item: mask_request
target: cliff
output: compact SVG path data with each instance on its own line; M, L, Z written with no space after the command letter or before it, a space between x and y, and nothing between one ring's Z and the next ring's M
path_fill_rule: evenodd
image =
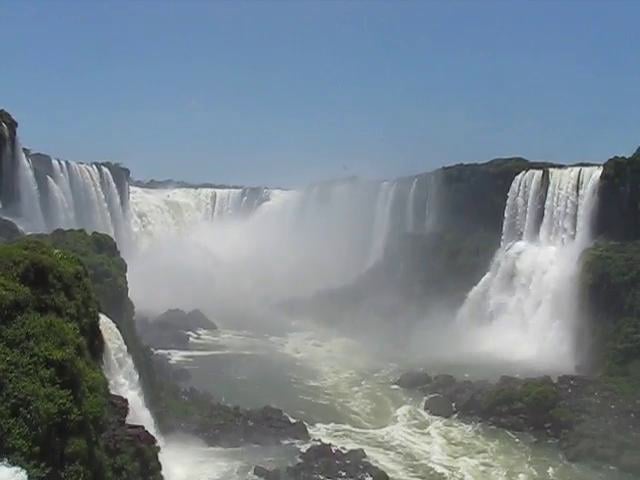
M596 232L598 236L613 240L624 241L640 239L640 147L634 154L628 157L619 156L611 158L604 164L601 179L599 193L599 211L596 223Z
M84 266L74 255L51 247L40 240L25 238L12 244L0 245L0 457L26 470L32 480L43 479L52 480L76 478L93 479L142 479L157 480L161 478L155 439L141 428L125 425L127 405L110 394L101 366L103 343L98 321L99 304Z
M640 240L630 242L599 242L584 253L582 264L581 286L587 310L590 321L592 344L588 344L592 370L605 375L625 388L640 391Z
M0 109L0 201L4 208L16 200L16 193L15 178L13 174L15 170L14 163L14 152L16 145L18 123L7 110Z
M245 410L220 403L209 395L195 390L183 390L179 384L173 381L170 367L155 356L151 349L143 344L137 332L134 317L134 307L128 296L127 265L121 257L114 241L107 235L96 233L90 235L80 230L57 230L48 235L34 236L62 251L70 252L77 256L86 268L101 311L111 318L119 328L138 371L146 401L161 431L167 433L178 431L195 435L212 445L237 446L247 443L270 444L292 439L306 441L309 437L305 424L293 421L279 409L267 407L257 410Z

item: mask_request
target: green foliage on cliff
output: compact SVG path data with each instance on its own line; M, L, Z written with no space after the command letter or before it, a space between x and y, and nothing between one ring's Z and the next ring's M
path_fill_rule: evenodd
M582 267L582 286L591 311L593 327L593 336L597 341L595 353L603 373L612 378L623 388L628 389L629 381L640 386L640 241L626 243L600 242L585 252Z
M27 238L14 244L0 245L0 457L27 470L31 479L155 479L159 478L159 463L150 463L150 476L138 476L141 455L157 456L156 447L123 442L117 449L108 449L105 444L107 431L117 424L110 415L108 404L110 396L100 363L103 344L98 321L98 304L84 266L75 256L31 238Z
M134 320L134 307L128 296L127 267L126 263L122 258L115 242L110 236L96 232L89 234L82 230L56 230L50 234L37 237L61 250L74 254L86 268L101 311L111 318L117 325L121 333L140 375L140 379L147 403L161 428L166 425L165 418L173 412L187 408L181 397L179 388L158 375L153 364L153 352L141 342L136 330Z

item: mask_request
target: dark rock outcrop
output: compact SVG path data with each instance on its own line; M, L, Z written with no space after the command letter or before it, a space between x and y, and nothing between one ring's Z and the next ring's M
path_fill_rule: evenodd
M193 310L188 313L179 309L171 309L152 320L145 317L139 316L136 319L136 325L143 342L150 347L155 348L183 349L188 347L189 341L189 337L188 332L192 332L203 329L213 330L217 329L216 325L210 320L199 310Z
M181 391L181 400L188 411L178 414L170 411L163 415L165 432L177 431L191 434L200 438L210 445L214 446L235 447L246 444L272 445L287 440L300 440L305 441L310 438L306 427L303 422L291 420L282 410L269 406L253 410L242 409L238 407L232 407L216 402L211 395L192 388Z
M433 415L441 417L448 418L452 416L454 412L453 404L451 400L444 396L440 394L434 394L427 397L425 401L424 409Z
M419 370L415 371L409 371L404 373L395 381L395 385L405 389L416 389L424 386L432 382L432 378L428 373L423 370Z
M315 479L338 480L389 480L388 476L384 471L370 463L367 459L366 453L361 449L349 450L345 451L332 445L321 442L310 447L299 455L299 461L296 465L288 467L283 471L278 469L272 470L258 466L254 470L255 475L266 480L308 480Z
M17 226L14 222L6 218L0 217L0 243L8 242L12 242L25 235L21 228Z
M599 202L595 228L597 236L610 240L623 241L636 240L640 239L640 149L629 157L617 156L610 159L604 164L599 187Z
M17 189L15 179L15 159L14 152L17 147L17 133L18 123L7 110L0 109L0 200L4 209L10 207L17 197Z
M140 478L155 478L161 475L161 466L158 459L159 446L155 437L142 426L126 424L126 420L129 408L128 402L125 398L115 395L110 395L109 402L109 407L112 413L106 429L102 435L102 440L107 451L111 456L127 463L129 470L133 469ZM116 466L114 473L117 478L127 472L121 471L121 466ZM148 455L151 451L154 455Z

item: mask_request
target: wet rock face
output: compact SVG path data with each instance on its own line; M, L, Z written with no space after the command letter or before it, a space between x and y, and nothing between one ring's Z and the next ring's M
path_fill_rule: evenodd
M8 144L12 144L14 139L16 135L18 124L16 120L14 119L10 113L3 109L0 109L0 123L4 125L4 127L0 128L0 152L4 147L5 149Z
M172 415L167 418L164 430L184 432L198 437L211 446L236 447L245 444L272 445L289 440L309 441L310 437L304 422L291 420L282 410L268 406L259 409L249 410L229 406L216 402L211 395L195 389L182 390L182 399L191 410L189 415L179 417Z
M6 110L0 109L0 199L4 208L8 207L15 201L17 193L14 178L15 164L14 155L18 123Z
M178 309L170 309L154 319L140 318L136 319L136 327L144 343L149 346L154 348L183 349L187 348L189 343L189 337L188 332L196 331L202 329L214 330L218 327L210 320L198 309L188 312Z
M156 438L142 426L127 424L126 420L129 408L127 399L120 396L111 394L109 398L109 407L110 415L108 425L102 436L102 441L108 454L114 458L118 458L120 462L127 465L127 472L135 472L136 477L142 480L158 480L162 478L161 467L158 457L159 449ZM125 479L124 473L116 470L114 474L121 475Z
M451 417L454 413L454 409L452 401L446 397L440 394L435 394L426 398L424 409L433 415L442 417L447 418Z
M6 242L10 242L16 240L24 235L24 233L15 223L8 219L0 217L0 243Z
M336 480L340 479L359 480L389 480L388 476L384 471L370 463L367 459L366 453L362 449L348 450L342 450L332 445L321 442L310 447L301 453L297 464L287 468L283 472L279 469L271 470L258 466L253 470L255 475L266 480L306 480L319 479Z
M403 373L400 377L396 380L395 385L405 389L415 389L426 385L431 383L432 379L429 374L422 370L418 370L416 371L411 371Z

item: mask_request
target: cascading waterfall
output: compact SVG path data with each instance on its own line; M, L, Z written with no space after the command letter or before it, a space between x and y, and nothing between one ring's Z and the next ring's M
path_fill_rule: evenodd
M45 224L40 202L40 195L31 162L24 153L24 151L17 140L14 149L16 157L16 172L19 198L19 217L25 221L24 227L29 230L34 231L43 231Z
M15 180L17 195L13 205L3 205L4 213L13 218L28 232L38 232L49 231L59 228L78 228L105 233L114 237L122 247L127 247L131 225L112 174L107 166L99 164L84 164L63 161L37 154L40 167L35 168L35 160L26 155L16 139L16 144L11 151L14 159L7 159L7 164L16 166L7 168L7 174L12 175Z
M465 329L469 341L468 350L495 356L502 360L530 363L537 367L560 371L572 371L576 368L577 354L575 340L578 324L577 294L576 285L580 253L592 242L591 226L597 201L597 191L602 167L572 167L545 171L533 170L520 173L513 181L509 193L504 216L502 242L488 272L469 294L458 315L459 324Z
M299 190L263 190L256 194L255 189L187 187L157 189L135 186L130 187L130 201L132 229L139 245L146 246L161 238L185 234L204 224L219 225L268 210L260 219L251 219L250 222L259 223L265 228L263 235L276 234L305 241L304 254L308 255L310 245L323 240L314 250L320 256L325 249L335 258L343 256L353 274L343 277L344 281L370 267L383 257L387 243L397 234L408 232L422 232L426 229L427 208L425 204L433 194L431 180L415 177L392 181L375 182L353 179L318 184ZM264 219L268 214L269 222Z
M187 187L160 189L130 186L131 225L139 243L145 244L154 239L169 234L178 234L200 223L239 218L253 212L265 201L269 200L273 191L261 188L259 194L249 188L191 188Z
M144 426L149 432L158 438L158 431L154 420L146 404L140 383L138 373L119 330L112 320L104 314L100 314L100 329L105 341L105 348L103 356L103 369L109 383L110 391L127 399L129 403L129 413L126 421L130 423Z
M392 207L397 187L397 182L383 182L380 186L380 191L378 195L375 212L375 216L373 225L372 244L368 264L369 267L373 266L382 256L390 233L390 229L392 212Z
M417 176L412 182L407 203L407 216L406 223L408 232L415 232L415 197L417 188L418 180Z

